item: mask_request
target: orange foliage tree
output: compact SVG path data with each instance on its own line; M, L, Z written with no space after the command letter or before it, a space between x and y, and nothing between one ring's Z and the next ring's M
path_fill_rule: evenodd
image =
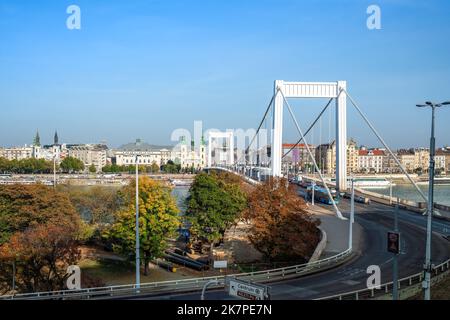
M296 187L287 183L286 179L271 179L256 187L253 192L249 194L248 206L244 213L244 218L251 222L249 239L256 249L262 253L267 260L272 261L286 261L290 260L301 261L307 261L313 252L320 238L320 234L317 226L321 223L306 211L306 205L303 199L298 196Z
M16 270L15 278L16 290L20 292L31 292L64 289L67 276L66 272L67 266L76 263L79 257L79 253L76 247L77 238L80 234L81 220L75 209L66 195L43 185L13 185L0 187L0 291L6 292L12 289L13 264Z

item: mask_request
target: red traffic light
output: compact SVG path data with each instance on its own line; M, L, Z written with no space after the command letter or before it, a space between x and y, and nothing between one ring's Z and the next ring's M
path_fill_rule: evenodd
M388 232L387 237L387 246L388 252L390 252L395 254L399 254L400 252L400 233L396 232Z

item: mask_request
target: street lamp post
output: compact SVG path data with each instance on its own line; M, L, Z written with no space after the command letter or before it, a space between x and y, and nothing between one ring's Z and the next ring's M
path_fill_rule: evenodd
M354 183L354 179L352 176L351 181L351 187L352 185L351 194L351 206L349 224L349 249L352 250L353 250L353 226L354 222L355 206L355 196Z
M432 111L431 135L430 142L430 149L429 172L429 190L427 212L428 210L427 225L426 250L426 254L424 268L425 278L423 283L424 293L424 300L430 300L431 296L430 290L431 284L431 273L432 269L431 254L431 247L432 225L432 218L434 207L434 180L435 158L435 109L442 106L446 105L450 105L450 102L445 102L437 104L431 102L427 102L423 105L417 105L417 107L431 107Z
M55 189L56 187L56 152L53 157L53 185Z
M136 251L135 256L136 254L136 285L137 293L139 293L140 285L140 245L139 224L139 175L138 168L139 170L138 161L138 155L136 155L136 228L135 226L136 232L135 230Z

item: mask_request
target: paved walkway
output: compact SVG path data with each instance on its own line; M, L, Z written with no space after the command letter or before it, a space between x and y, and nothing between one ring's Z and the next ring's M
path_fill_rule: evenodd
M348 249L349 220L339 220L333 211L317 206L313 206L309 204L309 211L318 217L322 221L320 226L327 234L327 244L320 258L324 258L335 255ZM359 250L361 244L362 232L361 226L355 221L353 231L353 246L355 250Z

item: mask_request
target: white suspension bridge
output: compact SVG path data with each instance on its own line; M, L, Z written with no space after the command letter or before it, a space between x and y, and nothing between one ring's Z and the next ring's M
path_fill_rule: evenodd
M341 219L345 219L338 208L329 188L330 182L325 180L322 166L318 165L314 152L309 145L306 137L314 128L318 122L321 126L321 121L326 111L331 110L331 106L334 100L336 106L335 123L335 132L336 150L335 161L336 165L335 176L335 187L340 194L348 189L347 162L347 101L349 101L359 115L383 146L426 203L427 197L411 177L388 145L357 103L347 91L347 81L325 82L288 82L281 80L276 80L274 86L274 92L266 108L262 118L254 135L246 147L245 152L235 160L234 149L234 137L232 132L219 132L211 133L209 137L209 149L208 168L226 169L245 176L249 179L260 181L272 177L283 177L288 173L283 169L282 161L293 149L302 144L305 148L310 161L319 178L318 182L322 184L332 204L337 216ZM326 104L305 131L301 128L289 100L302 98L327 98L328 102ZM284 113L286 109L293 122L298 135L298 141L283 155L283 127ZM224 145L218 147L226 151L227 156L221 161L215 162L213 142L219 139L225 139ZM270 140L263 136L262 131L270 132Z

